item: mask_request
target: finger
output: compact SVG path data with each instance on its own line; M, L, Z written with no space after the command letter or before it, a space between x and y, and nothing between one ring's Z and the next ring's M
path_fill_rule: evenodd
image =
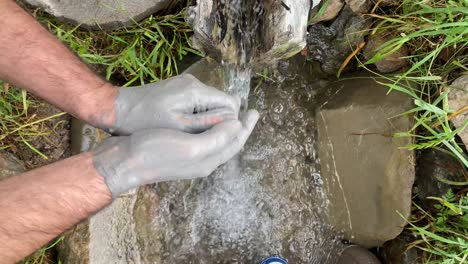
M181 103L176 109L180 111L199 112L203 112L220 108L226 109L230 110L236 114L238 114L240 106L240 101L234 96L232 96L214 87L208 86L199 81L194 77L190 75L183 75L183 79L191 79L190 89L186 90L189 94L186 96L192 100L190 102L186 101Z
M210 129L200 134L194 135L193 139L197 142L193 145L197 150L196 156L197 154L200 160L220 151L228 146L236 137L240 133L243 128L242 123L238 120L234 120L230 121L226 121L214 126Z
M183 124L183 131L190 133L200 133L205 131L220 123L227 121L233 120L237 120L237 115L230 110L226 109L216 109L211 111L194 114L183 114L180 118L178 123Z
M221 149L219 152L215 152L201 163L202 165L207 167L210 172L214 171L218 166L227 162L242 149L252 132L259 118L259 113L255 110L249 110L246 114L241 117L242 128L235 139L225 148Z
M237 97L229 95L213 87L205 86L204 91L202 92L198 102L197 101L198 106L197 107L202 109L209 109L207 110L213 109L222 108L230 110L237 115L239 111L240 107L240 103Z

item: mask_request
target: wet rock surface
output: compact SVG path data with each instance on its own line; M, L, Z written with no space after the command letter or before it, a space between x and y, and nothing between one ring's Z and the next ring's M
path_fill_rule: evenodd
M361 14L368 12L371 7L373 3L371 0L345 0L346 3L354 13Z
M449 107L453 110L457 112L457 116L456 116L451 120L457 128L466 127L458 133L466 148L468 151L468 129L466 128L468 123L468 75L463 75L453 82L451 86L452 88L449 93Z
M405 231L393 240L385 243L382 248L379 249L379 256L384 264L415 264L422 263L422 254L420 250L414 247L409 248L410 243L411 243L418 239L418 238Z
M328 87L334 93L321 104L316 115L318 135L318 150L322 178L324 182L323 190L329 199L327 221L337 229L344 232L345 238L365 247L372 247L381 245L386 241L394 238L401 232L406 223L396 212L400 212L404 217L409 217L411 212L411 196L415 173L414 153L403 147L412 142L410 138L392 138L393 133L409 130L413 120L408 116L397 116L413 107L411 98L402 93L394 92L387 95L387 88L370 78L361 78L371 76L353 73L350 79L333 83Z
M319 125L318 113L353 97L338 99L337 91L330 88L328 82L319 80L314 68L302 60L295 58L281 64L277 69L283 80L253 84L249 105L259 110L262 117L243 151L235 158L220 168L209 177L190 181L170 182L144 186L136 191L123 195L104 210L91 218L84 228L71 232L67 247L75 249L60 252L74 263L257 263L270 255L280 255L292 263L336 263L344 247L341 241L347 227L334 227L327 222L330 211L337 209L328 196L332 188L325 184L336 177L326 172L329 181L321 175L330 160L324 155L320 157L316 147L323 144L328 145L330 134L323 143ZM374 199L374 206L380 210L367 212L361 210L352 216L353 221L361 221L354 231L363 230L360 226L373 228L365 231L393 230L395 222L379 221L409 203L404 195L398 196L406 190L406 180L401 177L412 178L394 162L369 171L366 165L373 164L376 153L372 151L368 153L361 152L359 162L351 154L351 161L364 166L357 173L349 174L340 171L344 177L369 177L370 184L361 179L353 179L357 182L365 182L360 187L343 180L345 193L350 193L348 207L353 208L365 201L366 206ZM208 84L222 85L222 68L204 61L187 70ZM345 122L356 130L353 124L363 122L382 123L386 129L389 120L368 118L367 113L357 112L356 121ZM369 139L357 136L364 145L376 143L380 136L370 134ZM374 235L373 241L380 241L394 234L383 236L378 232L374 234L365 233L364 238ZM380 190L385 194L395 192L395 199L377 195ZM347 188L356 188L355 192L360 194L360 200L351 199L353 190ZM386 185L375 185L373 178L382 178ZM386 147L381 147L379 154L387 155ZM344 147L339 143L334 149L337 153ZM382 198L388 198L392 202L382 202ZM403 206L390 203L398 200ZM361 237L353 233L358 243ZM396 104L395 100L390 100L389 105ZM380 101L385 110L388 105ZM377 132L391 133L384 129ZM358 84L355 89L362 90ZM346 211L343 206L339 211Z
M345 59L354 50L364 41L364 37L371 24L371 20L364 17L360 14L355 13L347 4L331 24L320 23L309 26L308 30L307 45L307 56L309 60L319 62L324 72L331 75L335 75ZM347 68L352 68L353 64L349 64Z
M172 0L96 0L22 0L31 5L42 8L43 10L60 19L87 27L110 29L133 24L133 20L138 21L146 17L155 12L160 11L168 7L176 1Z
M23 163L16 157L10 153L0 150L0 180L2 180L15 175L23 173L25 171L25 167Z
M381 263L376 256L369 251L361 247L354 245L349 245L344 249L338 262L338 264L379 264Z
M138 218L146 224L137 224L138 237L159 237L157 241L145 239L146 243L142 245L142 256L147 259L150 255L156 257L155 262L166 263L183 263L193 259L195 263L258 263L266 257L278 254L292 263L335 263L334 256L329 252L336 252L341 245L335 234L321 219L321 209L323 205L323 194L320 189L320 176L316 170L313 155L314 134L313 119L310 111L313 107L311 94L296 81L278 86L261 85L251 97L249 104L260 111L262 118L242 153L207 178L183 183L164 183L138 192L140 197L152 197L152 199L138 199L134 214L141 214ZM206 66L196 65L204 71L203 75L198 77L205 81L213 77L213 70Z
M417 162L415 189L415 194L418 194L419 203L423 208L427 209L431 208L435 201L426 199L429 197L441 197L447 193L451 189L451 185L442 181L462 182L466 181L465 176L465 170L463 165L453 156L452 156L448 150L443 151L438 149L433 148L431 149L425 149L420 151L418 155Z
M90 263L89 254L89 233L89 220L85 220L64 233L64 238L61 243L57 244L57 249L59 253L57 258L63 263L77 263L88 264Z

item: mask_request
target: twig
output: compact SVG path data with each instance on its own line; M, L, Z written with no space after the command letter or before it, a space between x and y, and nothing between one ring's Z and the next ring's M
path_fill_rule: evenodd
M447 119L448 120L450 120L458 116L463 113L468 111L468 105L461 108L455 112L449 115ZM442 122L440 121L438 121L431 125L432 128L435 128L440 126Z
M355 50L350 54L348 56L343 62L338 71L337 76L339 77L341 73L348 64L353 57L358 53L365 47L366 43L364 40L363 42L361 42Z

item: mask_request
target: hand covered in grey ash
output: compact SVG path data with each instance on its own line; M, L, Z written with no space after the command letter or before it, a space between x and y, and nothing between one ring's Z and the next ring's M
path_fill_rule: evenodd
M216 124L226 120L233 120L238 118L239 102L232 96L228 95L223 92L202 83L190 74L184 74L163 81L138 87L128 88L119 88L119 94L115 102L116 110L116 120L114 125L108 129L110 133L122 135L128 135L134 132L144 129L158 128L175 129L181 131L192 133L198 133L204 131Z
M163 129L154 129L138 131L129 136L112 137L106 140L93 151L93 160L95 168L105 179L106 183L114 197L123 192L141 185L158 182L173 180L190 179L207 176L220 165L226 162L241 150L252 131L258 119L259 115L257 111L251 110L241 116L240 120L225 121L216 125L200 134L190 134L182 131Z

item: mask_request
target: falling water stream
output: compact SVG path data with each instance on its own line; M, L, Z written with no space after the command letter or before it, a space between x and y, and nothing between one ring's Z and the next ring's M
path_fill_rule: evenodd
M248 97L250 92L251 80L251 72L252 72L250 68L239 67L231 64L226 64L228 65L224 65L224 81L225 91L230 94L239 98L240 102L241 111L246 111L248 108Z

